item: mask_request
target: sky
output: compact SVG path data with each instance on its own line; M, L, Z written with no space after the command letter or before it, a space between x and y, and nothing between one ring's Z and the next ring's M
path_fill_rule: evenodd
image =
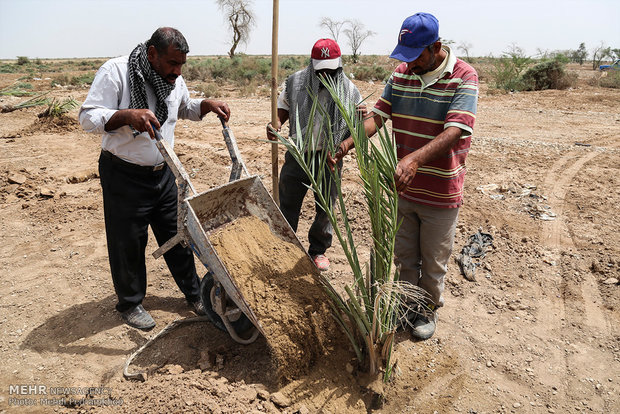
M453 47L468 43L470 56L499 56L513 45L520 46L528 56L535 56L541 51L576 49L582 41L589 52L602 43L613 48L620 48L620 0L470 0L464 1L444 0L433 2L389 0L279 0L279 54L308 54L316 40L330 34L318 24L324 16L335 20L356 20L375 33L363 43L360 52L364 55L376 54L389 55L395 46L402 22L408 16L420 11L430 12L438 18L441 38L454 41ZM113 57L128 54L137 44L146 40L158 26L171 26L177 28L185 35L190 47L190 55L225 55L229 49L231 36L222 13L213 0L0 0L0 59L16 59L18 55L33 58L62 58ZM239 48L238 52L263 55L271 54L273 0L252 0L251 7L257 19L248 44ZM346 38L342 32L338 40L344 54L352 53Z

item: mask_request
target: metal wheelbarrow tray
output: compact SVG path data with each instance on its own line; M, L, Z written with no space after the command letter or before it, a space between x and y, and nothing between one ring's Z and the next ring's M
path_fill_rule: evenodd
M176 177L178 188L178 209L177 234L152 254L156 259L178 243L190 247L208 270L207 274L201 282L201 297L211 321L221 329L225 329L235 341L244 344L252 343L257 338L259 333L265 334L260 322L250 307L224 264L214 249L209 237L210 233L224 225L244 216L255 216L267 224L272 232L283 240L295 244L304 251L303 246L257 175L240 178L242 171L249 176L239 153L234 136L222 119L223 133L232 161L231 175L229 183L198 194L191 183L187 173L169 144L161 138L160 132L156 130L157 146Z

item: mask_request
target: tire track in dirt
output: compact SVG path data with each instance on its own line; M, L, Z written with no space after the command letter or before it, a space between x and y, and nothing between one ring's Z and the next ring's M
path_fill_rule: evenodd
M550 363L558 363L562 361L563 369L559 369L567 400L575 397L580 387L579 378L574 377L576 373L594 375L598 367L594 364L588 364L588 360L592 360L592 353L598 354L594 360L598 361L599 367L613 365L613 358L609 359L592 341L593 337L602 341L613 336L611 323L601 307L602 301L596 281L591 273L585 272L579 275L580 279L574 278L570 267L562 266L563 252L574 251L575 247L563 214L567 193L574 178L585 165L595 159L600 152L594 150L585 154L580 151L571 151L555 162L545 178L543 186L548 193L548 203L556 216L556 220L543 222L540 235L541 243L552 250L552 260L559 266L554 266L543 276L553 282L552 286L559 290L558 295L559 300L553 300L541 309L538 316L542 322L543 330L558 331L560 340L568 346L564 352L553 350ZM569 343L566 335L561 333L567 329L572 330L577 329L583 332L583 339L577 343ZM604 405L604 401L591 401L593 406Z
M592 152L580 158L569 167L565 169L564 167L569 164L571 160L578 157L579 152L575 151L565 155L555 163L546 178L544 184L544 188L550 188L548 201L557 217L556 220L544 222L541 234L541 240L547 247L573 247L572 239L568 235L562 213L566 195L570 183L578 172L588 162L596 157L598 153Z

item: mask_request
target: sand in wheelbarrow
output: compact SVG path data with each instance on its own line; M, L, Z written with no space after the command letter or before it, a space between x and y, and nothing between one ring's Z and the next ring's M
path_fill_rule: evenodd
M305 373L316 360L326 354L333 343L334 336L341 334L330 315L329 300L320 281L318 271L306 254L299 246L285 241L273 234L267 224L255 216L245 216L217 229L210 237L215 250L263 327L275 364L279 369L279 377L283 380L293 379Z

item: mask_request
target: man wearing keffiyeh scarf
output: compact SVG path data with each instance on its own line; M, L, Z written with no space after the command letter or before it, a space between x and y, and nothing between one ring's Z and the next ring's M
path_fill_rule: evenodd
M146 83L150 84L153 89L157 99L155 115L161 126L168 117L168 110L165 100L176 85L165 80L153 67L149 61L146 44L141 42L131 53L128 62L129 72L130 98L130 103L129 108L136 109L148 109L146 89ZM134 130L134 136L140 133Z
M99 171L103 197L104 215L111 275L118 300L116 309L127 324L138 329L152 329L156 323L142 305L147 285L145 259L144 255L148 239L148 226L152 229L160 247L177 233L177 188L174 175L165 163L154 142L156 128L170 145L174 145L174 130L178 119L201 120L209 111L227 121L231 115L227 103L215 100L191 98L181 72L189 50L185 37L177 30L166 26L156 30L148 41L137 46L129 55L108 60L97 72L79 115L80 122L86 131L102 134L102 150L99 160ZM190 306L197 314L205 315L205 309L200 300L199 281L191 249L178 245L163 254L169 270Z
M302 136L306 144L313 143L311 150L316 151L314 156L320 159L322 150L327 150L326 139L333 139L335 148L350 135L349 131L330 94L320 81L319 77L327 77L334 81L339 98L345 105L362 103L360 92L345 75L342 68L340 48L336 42L330 39L321 39L315 43L311 55L312 61L308 67L293 74L286 80L285 87L278 100L278 113L279 125L274 126L275 130L280 130L281 125L289 119L290 137ZM285 161L280 174L279 189L280 209L292 228L296 231L303 200L307 192L309 179L288 151L285 155ZM308 234L309 244L308 251L318 269L323 271L329 269L329 261L325 254L326 250L331 246L333 230L326 213L316 204L316 214ZM330 198L333 204L336 198L336 185L324 186L331 189ZM315 99L322 108L312 116L312 109ZM267 128L268 139L275 140L270 123ZM332 179L330 172L325 172L324 179ZM357 105L363 111L364 105ZM322 119L325 114L330 119ZM296 130L299 122L300 131ZM343 164L339 162L338 169Z

